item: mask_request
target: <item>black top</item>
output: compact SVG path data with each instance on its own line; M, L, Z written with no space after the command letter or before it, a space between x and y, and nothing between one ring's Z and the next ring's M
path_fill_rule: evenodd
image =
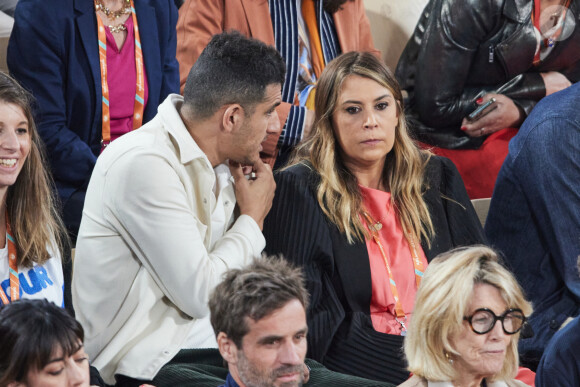
M271 254L281 253L290 261L304 269L310 300L307 316L309 329L308 338L308 357L323 363L329 369L348 374L399 384L408 378L402 351L403 337L374 331L370 317L371 285L370 264L365 242L360 242L350 245L335 225L330 223L320 207L315 194L319 179L319 174L306 164L298 164L275 175L277 186L272 208L264 223L264 234L266 238L266 253ZM428 207L436 233L429 249L423 240L422 245L428 261L438 254L457 246L484 243L483 230L465 190L463 183L453 163L447 159L433 156L428 163L426 171L424 199Z

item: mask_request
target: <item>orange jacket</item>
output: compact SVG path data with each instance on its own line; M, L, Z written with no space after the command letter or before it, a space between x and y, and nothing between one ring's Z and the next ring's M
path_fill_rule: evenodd
M177 57L180 67L181 92L191 68L213 35L227 30L236 30L247 36L261 40L270 45L275 46L274 35L269 8L267 0L186 0L179 10L179 16L177 26ZM342 52L355 51L370 51L380 57L380 53L374 48L368 19L365 13L364 5L362 0L347 1L333 16L340 47ZM273 165L277 152L278 135L269 135L263 146L266 161ZM283 128L292 105L284 101L277 111L280 121Z

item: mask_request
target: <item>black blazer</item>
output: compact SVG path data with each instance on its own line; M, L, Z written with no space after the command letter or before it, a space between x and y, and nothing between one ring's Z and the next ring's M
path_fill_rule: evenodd
M408 378L402 351L403 337L376 332L373 328L370 316L371 278L369 259L365 243L348 244L345 235L340 233L335 225L330 223L317 202L315 192L320 177L309 165L299 164L276 174L277 188L272 208L264 223L264 234L266 238L266 253L271 254L283 254L288 260L304 269L310 297L310 304L307 315L309 329L308 338L308 356L322 363L330 369L344 373L399 384ZM429 261L438 254L457 246L484 243L484 236L482 228L465 190L463 183L454 165L447 159L433 156L429 161L426 172L424 199L429 209L436 233L429 249L423 240L422 246Z

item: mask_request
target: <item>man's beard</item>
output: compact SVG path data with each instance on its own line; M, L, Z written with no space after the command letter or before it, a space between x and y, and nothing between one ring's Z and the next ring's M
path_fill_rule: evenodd
M239 377L246 387L273 387L275 382L280 375L299 372L300 376L299 380L290 382L285 382L281 383L276 387L300 387L303 385L304 373L303 365L291 366L283 366L273 370L260 370L250 363L244 355L242 351L238 351L238 358L237 369Z
M260 157L260 153L258 151L258 145L251 143L250 144L246 142L249 136L253 136L253 129L250 123L244 122L242 127L239 132L238 137L239 141L238 142L239 146L237 151L240 153L238 156L230 156L230 161L236 162L243 166L253 166L257 161ZM267 134L262 141L262 143L267 139Z

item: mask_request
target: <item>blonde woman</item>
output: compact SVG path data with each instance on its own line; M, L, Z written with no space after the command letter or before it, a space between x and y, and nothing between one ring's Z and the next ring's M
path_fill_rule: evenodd
M501 265L495 252L487 247L474 247L457 249L438 257L432 261L425 274L417 295L415 311L404 347L410 371L415 375L400 387L428 387L435 381L439 387L474 387L478 386L497 387L527 386L522 382L514 380L518 367L518 352L517 345L520 331L532 309L513 275Z
M407 133L400 89L387 67L370 53L351 52L340 56L328 65L319 79L315 102L316 120L313 135L299 149L291 165L276 176L277 188L272 209L264 224L267 253L283 253L285 257L305 270L311 302L308 312L309 334L309 356L335 371L398 384L408 377L402 354L402 342L413 311L415 294L423 272L431 258L456 246L482 242L483 233L460 177L451 162L418 149Z

